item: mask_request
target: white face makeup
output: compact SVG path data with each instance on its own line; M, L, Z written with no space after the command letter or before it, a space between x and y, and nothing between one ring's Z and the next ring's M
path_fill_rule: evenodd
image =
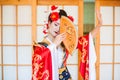
M54 21L51 23L49 23L49 27L48 32L50 34L54 37L56 37L59 33L60 21L60 19L56 20L58 21Z

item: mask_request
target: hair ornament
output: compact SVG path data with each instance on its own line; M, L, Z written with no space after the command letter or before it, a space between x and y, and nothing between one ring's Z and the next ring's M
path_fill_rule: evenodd
M52 12L50 16L51 20L53 21L57 21L59 18L59 13L57 12Z
M54 5L51 6L51 11L53 11L57 9L58 7Z
M74 18L72 16L68 16L69 19L73 22L74 22Z
M48 33L48 23L46 23L43 29L43 33L46 34Z

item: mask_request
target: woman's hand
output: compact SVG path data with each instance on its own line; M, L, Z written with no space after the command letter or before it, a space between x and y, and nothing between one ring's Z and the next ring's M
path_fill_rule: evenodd
M95 38L100 29L100 28L102 25L102 17L100 11L96 10L97 21L97 25L96 26L91 32L93 38Z
M62 34L57 35L54 40L53 43L57 45L55 46L59 46L61 43L66 37L66 33L62 33Z
M96 28L97 27L98 27L102 26L102 17L100 11L96 10L97 22Z

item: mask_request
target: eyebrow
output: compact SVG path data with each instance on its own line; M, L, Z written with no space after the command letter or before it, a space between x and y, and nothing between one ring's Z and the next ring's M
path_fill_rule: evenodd
M59 25L61 23L55 22L56 25Z
M61 24L57 22L56 22L57 25Z

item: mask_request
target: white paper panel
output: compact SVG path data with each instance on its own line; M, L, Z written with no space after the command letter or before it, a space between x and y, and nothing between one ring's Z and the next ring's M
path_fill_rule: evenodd
M113 42L113 30L112 26L108 27L104 26L106 27L101 27L100 30L100 43L103 44L112 44Z
M48 14L47 7L48 6L37 6L37 24L45 24L46 21L47 23L49 12Z
M74 55L69 55L67 62L67 64L78 64L78 50L76 49L73 54Z
M23 67L24 66L19 66L18 69L18 80L31 80L32 76L32 70L31 66L27 66Z
M37 29L37 42L38 42L42 41L45 35L43 32L44 26L38 26Z
M75 66L69 66L71 65L67 66L72 78L72 80L78 80L78 66L76 65L77 66L73 65Z
M113 47L111 46L100 46L100 62L112 62L113 56Z
M18 44L32 44L32 33L31 26L19 26L18 29Z
M16 80L16 75L17 77L16 72L16 67L14 66L4 66L4 80Z
M75 26L77 32L78 34L78 26Z
M16 27L14 26L3 26L3 44L16 44Z
M32 17L31 6L18 6L18 24L32 24Z
M112 80L112 65L106 64L104 65L100 65L100 80Z
M120 7L115 7L115 25L120 25Z
M120 64L115 64L114 71L114 76L115 74L114 79L115 80L120 80L120 74L119 76L120 72Z
M68 16L70 15L71 16L74 18L74 22L77 26L78 22L78 6L64 6L64 10L66 11Z
M19 46L18 49L18 64L31 64L32 58L31 60L32 56L31 58L32 54L31 56L32 52L32 47L30 46Z
M0 80L2 80L2 67L0 65Z
M6 64L16 64L16 47L12 46L3 46L3 63Z
M115 46L115 62L120 62L120 46Z
M120 44L120 25L118 28L116 25L115 30L115 44Z
M113 7L100 7L101 13L102 15L103 25L112 25L113 23Z
M1 43L2 38L1 35L1 30L2 32L1 27L0 25L0 45Z
M2 12L3 16L2 15L3 18L3 24L16 24L16 7L15 6L11 6L7 5L8 6L3 6L3 14Z
M2 54L1 49L1 45L0 47L0 65L1 63L2 57L1 56Z

